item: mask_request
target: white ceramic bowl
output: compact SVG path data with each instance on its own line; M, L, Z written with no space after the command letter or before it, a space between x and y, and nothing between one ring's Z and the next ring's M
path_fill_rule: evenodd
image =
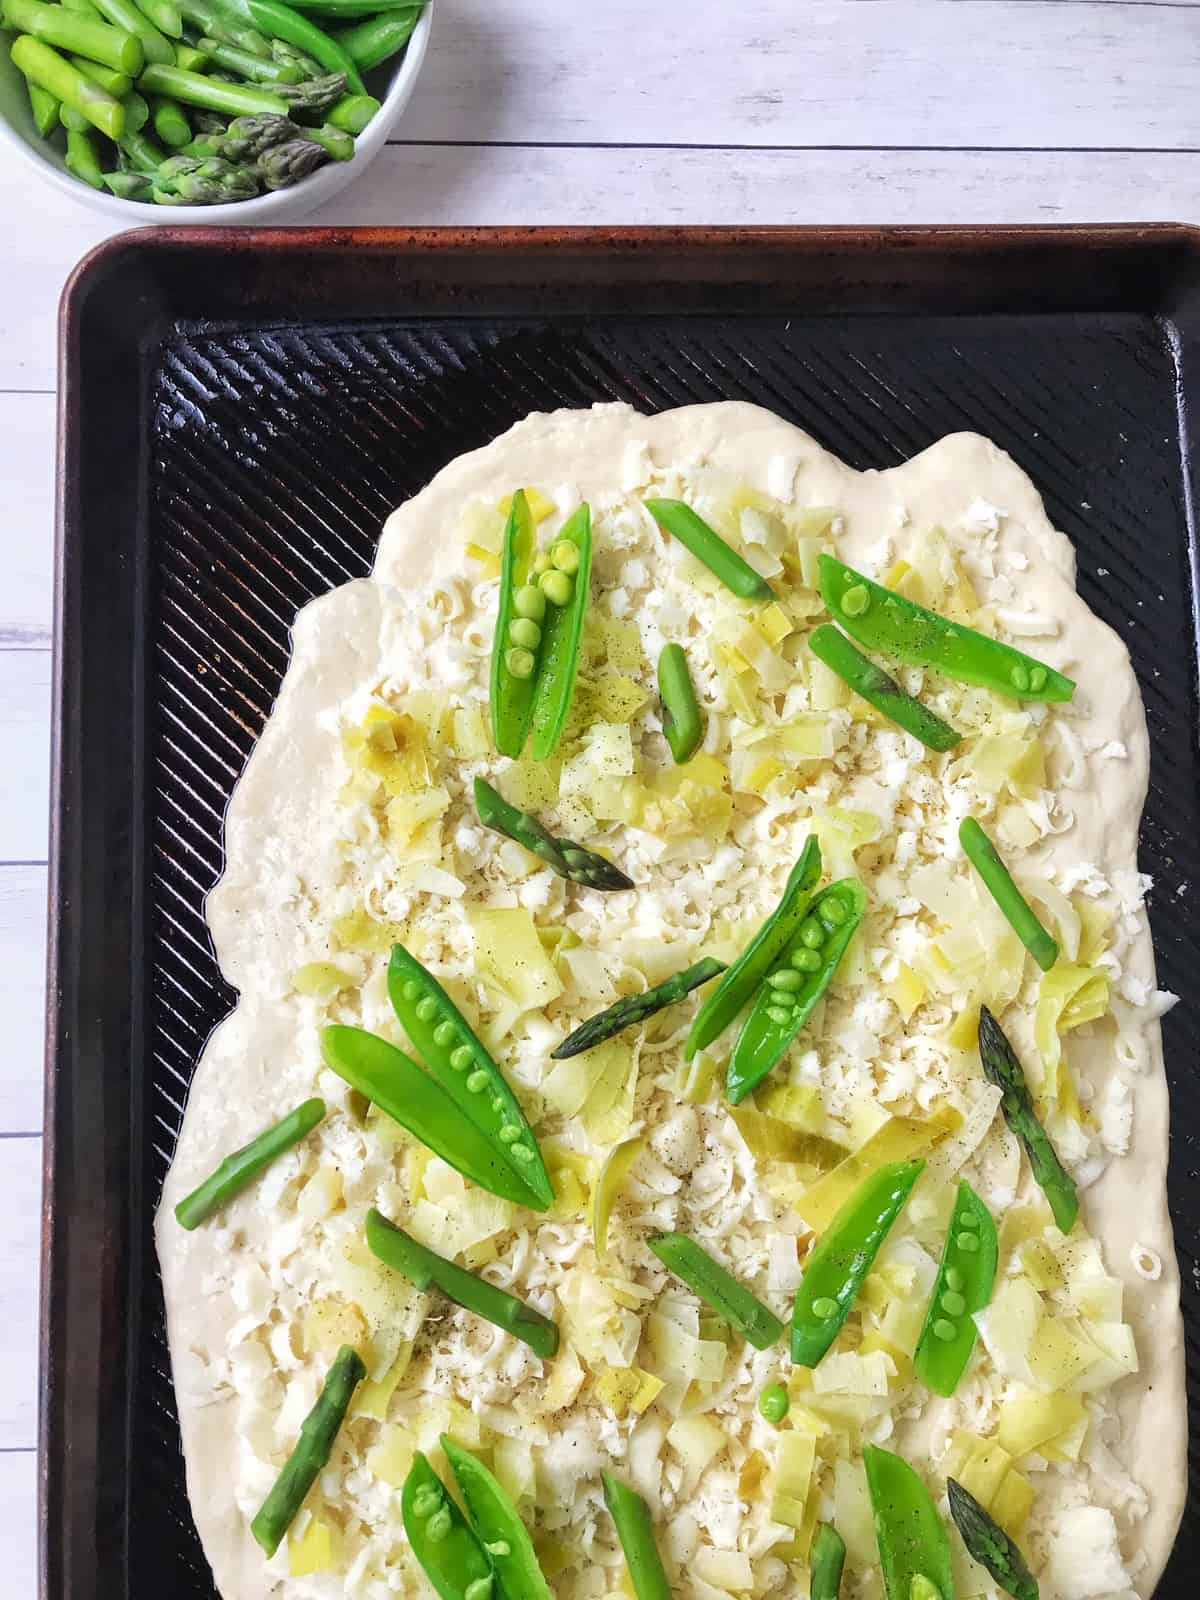
M174 225L182 223L268 225L292 221L316 209L355 181L380 151L411 97L428 46L433 6L427 5L381 97L381 110L356 141L356 153L349 162L330 162L292 187L244 201L211 206L162 206L128 201L94 189L68 174L59 149L36 134L23 77L11 60L7 47L12 35L0 35L0 137L26 161L31 183L45 181L77 202L130 227L150 222Z

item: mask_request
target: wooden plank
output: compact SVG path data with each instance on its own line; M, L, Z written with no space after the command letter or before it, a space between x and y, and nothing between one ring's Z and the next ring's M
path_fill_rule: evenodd
M1200 220L1200 155L853 151L752 151L431 147L389 146L350 191L309 219L314 223L395 225L520 224L842 223L847 224ZM62 195L31 187L9 153L0 149L0 216L33 201L50 227L44 246L6 266L10 288L0 313L0 388L54 388L54 317L62 283L77 254L107 231ZM19 458L0 432L0 471ZM5 556L0 546L0 624L4 620ZM1041 9L1041 0L1019 0L1023 7Z
M36 1444L37 1406L37 1336L42 1138L4 1138L0 1165L0 1305L4 1310L0 1322L0 1451L27 1448Z
M0 862L43 862L47 855L48 827L48 775L51 657L47 649L0 650L0 750L5 754L0 762Z
M46 907L47 877L46 867L0 867L0 1016L5 1017L4 1048L0 1052L0 1133L37 1132L42 1128Z
M46 647L50 640L52 568L54 537L55 406L52 394L0 394L0 481L7 487L0 508L0 648Z
M37 1553L37 1455L31 1450L0 1454L0 1526L3 1530L3 1559L4 1585L12 1597L33 1597L37 1591L36 1561Z

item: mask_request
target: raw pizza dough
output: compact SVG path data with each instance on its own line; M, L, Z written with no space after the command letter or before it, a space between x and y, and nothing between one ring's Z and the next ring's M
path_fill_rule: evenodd
M933 524L952 530L982 600L1053 619L1057 631L1019 642L1078 678L1076 730L1087 738L1083 785L1065 797L1075 823L1042 842L1029 861L1049 867L1085 863L1113 887L1134 932L1122 957L1127 995L1154 995L1153 957L1136 874L1137 829L1147 783L1148 739L1138 688L1124 645L1075 594L1073 548L1049 523L1035 487L1006 455L979 435L953 435L890 471L855 473L798 429L753 406L721 403L645 417L620 404L529 417L491 444L456 460L388 520L371 580L352 582L311 604L295 620L293 657L276 705L228 808L226 872L208 897L208 918L223 974L240 992L239 1006L213 1033L198 1067L156 1226L192 1512L225 1600L386 1591L286 1577L286 1555L268 1565L249 1534L249 1518L283 1459L320 1377L272 1312L275 1290L263 1264L286 1230L301 1284L318 1275L312 1233L295 1209L301 1158L294 1154L214 1221L189 1235L176 1225L172 1209L227 1153L315 1090L321 1067L313 1011L290 995L290 976L303 962L330 956L322 888L345 879L335 820L346 771L339 740L341 720L382 682L465 682L489 649L495 585L482 584L459 531L464 508L536 483L567 509L584 497L598 514L597 568L602 583L629 577L622 554L604 555L604 508L635 501L653 474L676 468L685 484L706 474L750 484L788 508L827 505L838 509L837 554L875 575ZM1093 1483L1095 1501L1114 1510L1138 1595L1149 1596L1169 1552L1184 1501L1186 1420L1178 1281L1165 1193L1168 1102L1154 1002L1129 1034L1137 1060L1118 1072L1110 1028L1071 1043L1071 1068L1101 1106L1115 1077L1130 1085L1133 1110L1130 1144L1082 1194L1083 1219L1102 1244L1108 1271L1123 1280L1142 1368L1114 1391L1121 1434L1109 1442L1113 1457L1148 1497L1146 1514L1132 1524L1112 1484ZM776 900L794 850L780 840L762 871L758 917ZM315 1138L316 1156L353 1167L334 1127L345 1111L332 1101L329 1121ZM652 577L687 593L677 556L660 550ZM1134 1252L1151 1251L1162 1272L1150 1282L1133 1267ZM378 986L363 1025L383 1025ZM437 888L415 892L416 908L440 904ZM464 633L473 643L465 655L450 644Z

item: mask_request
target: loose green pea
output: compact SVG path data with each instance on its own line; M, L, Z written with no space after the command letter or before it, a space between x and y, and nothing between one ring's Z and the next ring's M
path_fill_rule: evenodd
M826 933L815 918L805 922L800 931L800 939L803 945L813 951L819 950L825 943Z
M945 1319L937 1319L932 1326L932 1333L940 1340L944 1342L951 1342L956 1336L956 1329L953 1323Z
M569 575L573 575L578 571L580 563L580 552L577 546L568 540L562 540L555 544L551 552L552 565L556 569Z
M571 576L554 568L542 574L539 579L539 585L549 602L563 608L570 603L573 592L573 584Z
M758 1409L765 1420L777 1426L783 1422L788 1414L790 1403L788 1391L782 1383L773 1383L764 1388L758 1399Z
M452 1051L449 1058L451 1067L457 1071L464 1071L472 1064L473 1054L469 1046L459 1046Z
M838 1308L837 1302L832 1297L821 1297L814 1300L811 1307L813 1315L823 1322L837 1314Z
M955 1267L948 1267L945 1273L945 1282L948 1289L955 1292L959 1292L964 1288L965 1280L962 1271Z
M871 602L869 591L862 585L853 585L845 591L842 601L842 606L845 613L850 616L860 616L868 610Z
M792 967L802 972L816 972L820 965L820 958L816 951L802 946L793 951L789 959Z
M979 1241L978 1236L969 1232L960 1232L955 1239L959 1248L969 1254L979 1250Z
M966 1312L966 1301L963 1295L952 1290L947 1290L941 1297L941 1308L951 1317L960 1317Z
M416 1008L416 1015L421 1021L428 1022L432 1021L438 1010L437 1003L432 997L427 996L420 1000Z
M430 1517L426 1526L426 1535L431 1543L439 1543L447 1537L451 1528L451 1515L449 1509L443 1506Z
M451 1044L457 1035L457 1030L451 1021L443 1021L437 1025L434 1031L434 1040L438 1045L445 1047Z
M1015 688L1020 692L1024 692L1030 688L1030 675L1022 663L1017 663L1010 670L1010 680Z
M529 650L522 647L513 647L505 652L505 663L512 676L519 679L526 679L533 675L536 664L535 658Z
M847 911L845 906L840 900L830 898L822 901L818 914L820 919L827 929L831 930L843 925L847 918Z
M541 640L541 629L536 621L521 616L510 622L508 632L510 641L513 645L532 650L536 649Z
M802 987L804 980L802 974L794 969L785 968L769 974L767 981L769 986L777 990L787 992L797 990Z
M405 998L411 1002L417 1000L421 992L421 986L416 980L410 980L404 984L403 994Z
M545 615L546 603L545 595L536 585L528 584L517 589L514 596L513 605L518 617L530 620L537 624L541 623Z
M470 1074L466 1081L466 1086L469 1092L477 1094L483 1092L488 1086L488 1074L480 1068Z

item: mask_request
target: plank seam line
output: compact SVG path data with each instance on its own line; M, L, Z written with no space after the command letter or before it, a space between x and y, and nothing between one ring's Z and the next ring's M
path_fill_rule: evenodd
M1200 146L1024 146L813 144L668 142L623 142L401 139L388 139L386 145L438 149L465 148L490 149L595 151L682 151L746 153L839 153L989 155L1019 154L1146 155L1200 155Z
M0 1132L0 1140L35 1139L41 1139L43 1136L41 1132Z

